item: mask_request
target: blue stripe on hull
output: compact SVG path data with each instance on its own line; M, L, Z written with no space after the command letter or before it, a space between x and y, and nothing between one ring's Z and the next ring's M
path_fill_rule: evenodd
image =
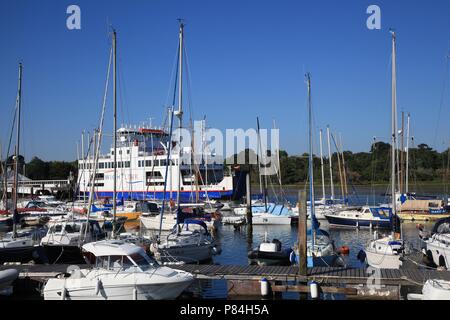
M146 192L120 192L116 193L117 199L125 198L125 200L129 199L144 200L154 199L159 200L163 200L164 191L158 191L154 192L152 191L148 191ZM198 192L200 199L207 199L207 197L210 199L219 199L228 198L232 196L233 192L232 190L228 190L224 191L207 191L209 192L201 191ZM184 191L180 191L180 198L183 200L195 199L196 195L196 192ZM95 192L95 197L98 198L107 198L105 197L113 198L113 192ZM172 198L175 199L177 198L177 192L172 192ZM170 192L166 192L166 200L170 200ZM87 197L90 192L86 192Z
M327 219L329 223L334 225L341 226L356 227L357 225L356 223L358 222L359 227L370 227L371 222L370 220L355 220L338 217L336 217L326 216ZM383 220L379 221L372 221L372 227L384 228L388 229L391 228L391 224L390 220Z

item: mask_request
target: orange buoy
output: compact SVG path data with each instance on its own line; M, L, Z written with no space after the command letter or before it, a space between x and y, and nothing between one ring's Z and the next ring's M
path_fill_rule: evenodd
M344 255L348 255L350 251L349 247L347 246L342 246L341 248L340 246L339 252Z

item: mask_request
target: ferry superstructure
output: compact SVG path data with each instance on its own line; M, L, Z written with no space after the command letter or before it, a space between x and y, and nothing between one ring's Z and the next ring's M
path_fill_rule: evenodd
M126 200L163 199L169 135L164 129L146 127L136 128L122 127L117 130L117 198ZM179 194L181 200L197 199L197 193L199 199L229 199L233 194L233 179L230 168L225 166L222 159L210 153L203 153L201 163L197 164L192 164L185 160L192 151L192 147L183 147L180 153L171 153L167 173L166 200L176 200ZM100 155L95 173L94 198L113 198L114 164L114 148L111 148L108 154ZM91 156L78 161L78 179L80 194L85 195L89 194L91 187L89 182L94 170L95 157ZM183 177L179 185L179 176ZM176 144L173 140L172 146Z

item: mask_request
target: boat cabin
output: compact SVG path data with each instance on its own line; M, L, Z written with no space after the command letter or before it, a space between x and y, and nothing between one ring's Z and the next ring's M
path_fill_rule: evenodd
M93 242L83 245L83 254L84 258L89 265L96 269L101 269L105 270L129 272L142 272L159 267L159 265L155 260L148 256L142 248L136 245L124 241L116 240L102 240L104 241Z

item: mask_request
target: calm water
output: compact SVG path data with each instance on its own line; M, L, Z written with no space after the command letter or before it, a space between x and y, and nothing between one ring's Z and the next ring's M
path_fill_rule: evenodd
M224 225L219 228L216 237L217 241L221 243L222 250L221 254L214 257L214 263L219 264L248 265L247 255L248 251L258 246L264 239L266 233L269 241L275 238L281 241L284 247L292 247L297 241L297 233L298 231L296 226L254 226L252 238L247 239L247 228L244 226L237 230L232 226ZM350 251L349 255L343 257L348 266L357 267L361 267L365 266L356 258L358 253L372 237L369 229L349 229L329 228L328 221L320 221L321 227L329 232L332 239L335 243L336 249L344 245L349 247ZM351 204L355 205L374 204L385 203L390 201L383 196L388 191L386 186L373 189L370 187L359 187L350 198ZM203 281L195 284L195 293L197 297L223 299L227 298L227 286L225 281L217 280L211 281ZM415 248L420 249L420 242L418 238L418 232L416 228L417 223L406 223L402 224L403 238L414 245ZM420 191L420 194L443 197L443 187L437 186ZM298 190L290 189L286 189L287 199L293 204L297 203ZM289 299L298 299L298 294L284 294L282 298ZM433 223L424 224L426 228L431 228ZM420 255L416 255L416 260L420 261ZM272 202L276 200L275 197L271 197ZM337 298L330 295L329 299ZM318 194L315 196L319 197L322 196Z

